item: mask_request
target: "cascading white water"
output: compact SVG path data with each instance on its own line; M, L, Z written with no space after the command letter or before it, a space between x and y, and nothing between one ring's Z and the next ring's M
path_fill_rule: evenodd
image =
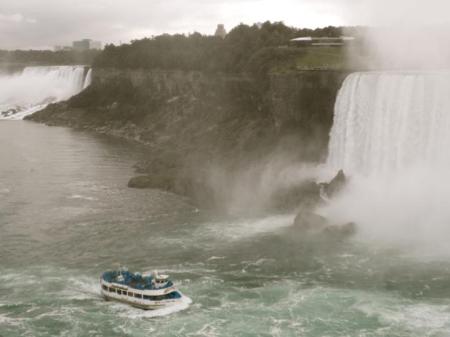
M87 87L91 85L92 79L92 69L89 69L85 77L85 79L83 85L83 90L87 88Z
M91 77L91 71L82 66L40 66L36 67L26 67L22 72L9 75L0 75L0 119L21 119L43 108L49 104L65 100L78 93L90 85Z
M436 72L380 72L356 73L349 76L344 83L336 100L334 122L331 133L328 158L326 168L333 172L342 168L351 178L349 184L343 192L322 209L322 213L338 222L353 221L359 227L361 235L371 241L394 242L416 247L427 247L427 253L440 247L440 252L450 253L447 242L450 232L450 199L448 193L450 186L448 175L450 164L450 71Z
M350 75L346 80L338 96L335 108L335 117L330 140L328 166L334 169L342 169L351 174L376 174L388 171L405 169L414 165L450 166L450 72L406 73L375 73L358 73Z

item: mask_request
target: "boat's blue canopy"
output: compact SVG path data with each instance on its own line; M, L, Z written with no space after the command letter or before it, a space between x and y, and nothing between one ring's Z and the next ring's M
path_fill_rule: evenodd
M167 288L173 286L173 284L170 280L163 286L157 288L152 284L153 276L143 276L138 273L134 273L127 271L108 271L102 274L102 278L106 281L112 283L122 284L127 286L133 288L141 290L151 290ZM119 278L120 275L123 278Z

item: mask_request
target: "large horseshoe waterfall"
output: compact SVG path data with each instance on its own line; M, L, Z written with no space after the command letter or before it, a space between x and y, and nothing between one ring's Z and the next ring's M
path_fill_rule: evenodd
M329 150L328 166L334 169L342 169L351 174L358 173L366 175L405 169L417 165L430 165L442 167L450 165L450 72L434 72L412 73L394 72L374 73L356 73L349 76L344 83L336 101L334 125L332 129Z
M88 86L91 80L91 71L83 66L38 66L36 67L26 67L21 72L10 74L0 75L0 87L3 89L0 93L0 119L21 119L43 108L50 103L53 103L65 100L78 93Z
M329 216L359 224L362 234L368 234L370 239L380 239L383 243L387 241L425 243L434 249L440 245L447 251L447 239L450 234L450 210L448 169L450 165L450 72L373 72L352 74L345 81L338 95L335 107L334 123L332 127L327 167L333 171L343 169L351 178L351 182L344 193L331 203L327 211Z

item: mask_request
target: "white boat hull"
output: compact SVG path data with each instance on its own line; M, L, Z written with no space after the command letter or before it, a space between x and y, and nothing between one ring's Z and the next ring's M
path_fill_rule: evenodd
M159 309L177 304L184 303L185 297L179 290L175 290L182 296L174 299L152 300L148 299L144 299L144 295L149 293L149 291L142 291L113 283L106 282L103 280L101 280L101 293L103 297L107 300L113 300L124 303L128 304L135 307L147 310L152 310ZM113 288L117 291L113 292L109 291L110 288ZM139 297L135 296L138 295Z

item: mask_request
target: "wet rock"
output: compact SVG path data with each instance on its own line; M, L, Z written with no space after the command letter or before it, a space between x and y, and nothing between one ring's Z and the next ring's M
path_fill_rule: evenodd
M327 224L327 219L310 211L305 210L298 213L294 221L294 227L299 230L309 233L317 233L322 231L326 228Z
M341 191L342 189L345 185L347 181L347 179L343 171L344 170L340 170L334 178L328 183L322 183L321 185L323 189L323 191L329 199L330 198L331 198Z

